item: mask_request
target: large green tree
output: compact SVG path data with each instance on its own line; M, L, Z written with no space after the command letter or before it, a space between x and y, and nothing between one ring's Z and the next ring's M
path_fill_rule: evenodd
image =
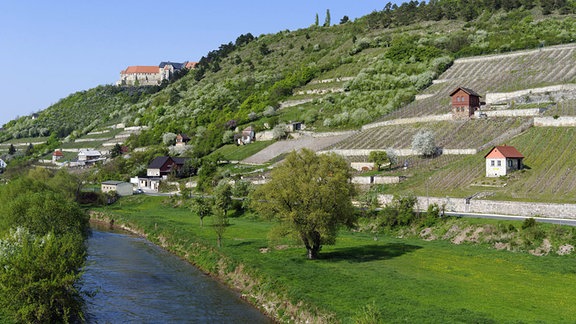
M347 162L341 157L334 154L317 155L311 150L304 149L298 153L294 151L288 155L283 163L272 171L271 180L257 189L252 199L252 205L259 213L268 217L277 219L290 232L297 234L307 249L307 258L316 259L319 255L322 245L335 243L338 230L343 226L353 227L356 219L352 203L352 198L355 192L354 185L350 182L351 173Z

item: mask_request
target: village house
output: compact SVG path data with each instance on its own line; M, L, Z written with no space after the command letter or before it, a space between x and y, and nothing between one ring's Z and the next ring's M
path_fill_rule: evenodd
M234 137L234 141L236 145L245 145L254 142L256 137L254 129L252 126L250 126L246 128L240 133L235 135Z
M4 172L2 171L7 167L7 163L1 159L0 160L0 172Z
M160 156L162 157L157 157L151 161L147 169L147 177L158 177L166 179L169 174L178 170L183 167L187 159L185 158L174 157L164 156Z
M101 191L104 193L112 192L112 191L116 192L119 196L128 196L133 194L133 187L131 183L121 181L117 181L109 180L110 181L106 181L102 182L101 187Z
M176 136L176 140L175 145L178 146L185 146L190 140L190 138L185 134L179 134Z
M57 149L53 152L52 157L52 162L54 163L63 158L64 156L63 152L59 149Z
M486 177L495 177L504 176L516 170L521 170L523 167L523 161L524 157L515 147L503 145L494 147L485 157L486 163Z
M481 96L474 91L470 89L462 87L459 87L450 93L451 100L452 114L454 119L464 119L469 118L474 115L475 111L479 109L481 105L480 98Z
M78 164L81 165L88 165L93 164L97 162L105 160L105 158L102 158L102 154L98 151L94 150L81 150L78 154Z

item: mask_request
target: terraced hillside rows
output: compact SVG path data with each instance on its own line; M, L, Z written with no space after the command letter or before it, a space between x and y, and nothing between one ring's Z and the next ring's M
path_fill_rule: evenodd
M455 60L453 65L438 78L431 86L424 90L421 94L429 96L415 101L396 111L384 116L383 120L449 113L449 93L458 86L463 86L474 90L483 96L491 92L508 92L559 84L572 83L576 81L576 45L572 44L500 55L473 57Z
M424 129L434 131L436 142L439 147L454 149L467 149L472 148L477 149L488 143L507 131L521 127L524 123L529 122L530 118L511 118L470 119L472 120L448 121L386 126L373 128L362 131L339 143L330 147L332 149L385 149L389 148L402 149L407 149L411 148L412 139L417 132Z

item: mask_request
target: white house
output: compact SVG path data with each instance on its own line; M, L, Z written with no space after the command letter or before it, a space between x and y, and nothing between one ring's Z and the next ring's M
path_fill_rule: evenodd
M103 160L102 155L99 151L93 150L81 150L78 154L78 162L86 164L93 163Z
M5 169L7 165L6 162L1 159L0 160L0 169Z
M114 191L120 196L128 196L133 194L133 187L131 183L121 181L117 181L109 180L111 181L106 181L102 182L101 187L101 191L104 193Z
M485 157L486 163L486 177L495 177L504 176L515 170L521 170L523 167L523 159L524 157L515 147L503 145L494 147Z

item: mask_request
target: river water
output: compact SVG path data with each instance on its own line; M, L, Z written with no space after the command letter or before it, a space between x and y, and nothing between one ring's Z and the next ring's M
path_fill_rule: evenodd
M89 323L272 323L269 319L243 300L234 292L200 271L188 263L141 238L125 234L97 230L93 230L93 234L88 240L88 254L86 271L83 277L83 291L95 292L94 297L86 297L87 306L87 319Z

